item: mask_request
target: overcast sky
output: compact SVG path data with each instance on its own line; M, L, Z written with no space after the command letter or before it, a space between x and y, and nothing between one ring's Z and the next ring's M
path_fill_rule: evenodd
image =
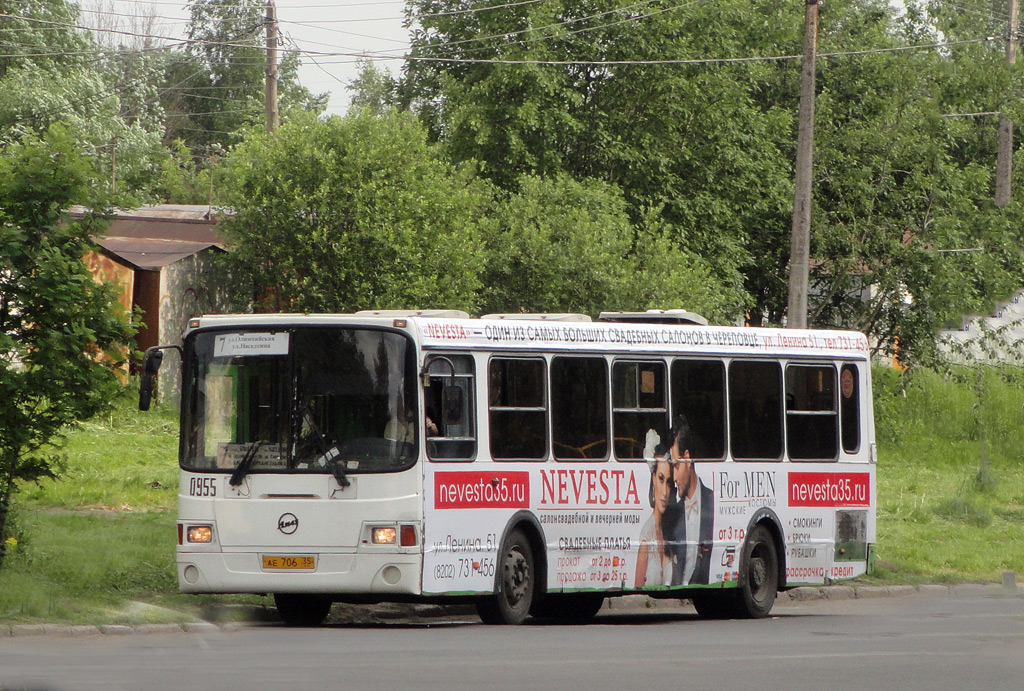
M342 114L348 106L351 94L345 88L356 75L356 55L402 56L408 48L408 32L402 27L404 0L276 0L279 25L286 47L308 52L302 58L300 82L314 93L330 93L328 113ZM185 0L79 0L84 24L134 33L142 32L176 38L183 37L189 15ZM397 76L401 67L401 60L391 59L377 63ZM152 18L152 29L145 22L136 17ZM122 33L112 35L126 42L129 37Z

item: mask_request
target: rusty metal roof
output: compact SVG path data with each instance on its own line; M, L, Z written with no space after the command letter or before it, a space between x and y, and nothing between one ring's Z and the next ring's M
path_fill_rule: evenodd
M138 269L149 270L156 270L192 255L212 247L222 251L220 244L211 242L146 238L104 236L95 241L109 255Z
M207 205L176 205L161 204L140 207L135 209L118 209L105 234L106 238L133 238L207 243L223 248L225 243L217 227L224 213L214 211ZM75 206L69 210L73 217L81 217L88 211L83 207Z

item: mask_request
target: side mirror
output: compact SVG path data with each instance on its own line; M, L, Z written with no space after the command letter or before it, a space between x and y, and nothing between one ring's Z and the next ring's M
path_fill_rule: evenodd
M161 350L151 348L146 351L143 374L141 379L139 397L139 411L149 411L153 390L153 379L159 370L161 365L164 354Z
M463 418L463 390L457 386L451 385L445 385L442 391L442 420L445 425L461 424Z

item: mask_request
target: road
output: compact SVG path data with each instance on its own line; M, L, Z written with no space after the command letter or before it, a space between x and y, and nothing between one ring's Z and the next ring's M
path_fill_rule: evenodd
M576 626L533 623L518 627L487 627L470 617L416 624L401 623L300 629L266 626L212 632L66 638L46 636L0 638L0 689L41 691L242 689L246 691L324 689L569 689L826 689L1024 689L1024 597L969 594L965 595L917 595L866 600L795 602L777 605L773 618L759 621L702 621L689 609L619 612L606 610L590 625Z

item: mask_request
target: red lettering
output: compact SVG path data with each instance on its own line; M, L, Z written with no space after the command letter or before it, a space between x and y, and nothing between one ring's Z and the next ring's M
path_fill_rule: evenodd
M632 470L627 479L625 471L620 470L563 468L541 470L541 504L584 505L640 505L640 500L637 482Z
M634 475L630 473L626 497L626 503L631 503L638 504L640 503ZM633 501L629 501L632 496Z
M576 503L579 504L584 483L584 478L579 473L573 472L570 476L570 478L574 492Z
M549 473L542 471L541 473L542 487L542 494L541 503L555 503L554 493L555 489L553 472Z

